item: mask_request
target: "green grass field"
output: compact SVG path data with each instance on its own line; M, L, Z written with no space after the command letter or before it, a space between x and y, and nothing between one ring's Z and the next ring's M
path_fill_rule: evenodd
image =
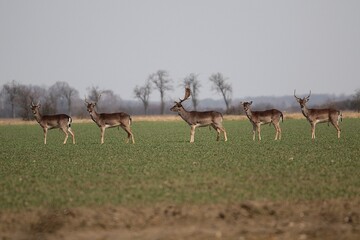
M44 146L42 129L37 125L0 125L1 148L0 153L0 209L18 210L47 206L51 208L107 205L142 206L160 202L181 204L226 203L248 200L265 200L278 201L335 199L340 198L350 199L360 196L360 119L344 119L340 125L342 129L342 138L337 140L335 128L319 123L317 130L317 140L311 141L310 125L304 120L286 120L282 125L283 137L281 141L273 141L275 132L273 127L262 126L262 142L252 141L252 127L248 121L225 121L224 125L228 133L228 142L216 142L216 131L202 128L196 131L194 144L189 144L190 128L183 122L134 122L132 126L136 144L125 144L126 132L114 128L106 130L104 145L100 145L100 130L94 123L73 124L77 144L73 145L70 137L66 146L62 144L64 136L59 130L51 130L48 135L48 144Z

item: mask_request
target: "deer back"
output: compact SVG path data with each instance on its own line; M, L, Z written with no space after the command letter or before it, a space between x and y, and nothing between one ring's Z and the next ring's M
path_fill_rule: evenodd
M123 112L120 112L116 113L102 113L98 114L97 124L102 125L115 126L120 125L130 125L131 121L131 118L129 114Z
M252 117L254 122L263 122L267 123L270 122L279 121L282 115L281 111L280 111L276 109L268 109L270 110L260 111L253 111L252 113Z
M55 115L45 115L41 117L40 125L45 126L51 128L61 128L70 127L72 122L72 118L69 116L65 114L59 114Z
M332 121L337 121L339 114L340 116L340 111L339 111L335 109L330 108L326 109L307 109L307 115L303 112L306 118L307 118L311 121L317 121L321 122Z
M191 111L190 113L190 117L187 122L191 125L199 124L204 126L212 124L218 124L222 122L223 118L222 114L218 112L214 111L207 111L201 112L195 111Z

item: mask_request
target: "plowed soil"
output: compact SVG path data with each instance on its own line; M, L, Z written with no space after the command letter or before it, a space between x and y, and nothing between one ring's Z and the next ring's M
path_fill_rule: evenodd
M211 239L234 239L243 240L266 239L297 239L301 240L312 239L360 239L360 199L354 200L342 200L299 202L245 202L233 204L203 205L170 205L166 204L149 207L131 207L105 206L89 208L70 208L58 210L40 209L33 209L21 212L0 211L0 239L37 239L52 240L65 239L69 240L110 239L167 239L190 239L194 240Z

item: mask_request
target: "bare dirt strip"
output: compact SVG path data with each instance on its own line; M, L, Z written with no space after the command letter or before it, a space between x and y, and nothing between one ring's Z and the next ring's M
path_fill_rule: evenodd
M347 240L360 239L360 198L349 200L334 200L302 202L243 202L234 204L194 205L181 205L159 204L149 207L140 207L103 206L88 208L69 208L57 210L41 209L34 209L18 212L0 211L0 239L17 239L21 240L30 239L58 240L63 239L69 240L116 239L156 239L160 240L181 239L203 240L208 239L236 239L243 240L270 239L274 240L291 239L305 240L310 239Z

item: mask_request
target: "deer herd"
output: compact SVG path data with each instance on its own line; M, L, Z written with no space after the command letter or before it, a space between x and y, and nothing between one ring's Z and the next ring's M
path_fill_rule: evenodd
M189 87L185 87L185 97L174 102L175 104L170 110L177 113L191 128L190 135L190 143L194 143L195 128L208 126L215 129L217 133L217 141L219 141L221 132L224 136L224 141L227 141L227 134L223 124L223 116L220 112L214 111L187 111L181 104L191 96L191 91ZM122 128L127 134L127 142L135 143L134 136L131 130L132 119L130 115L124 112L108 113L97 113L95 109L97 102L88 102L85 97L85 104L90 117L100 129L101 135L101 144L104 144L104 139L105 129L115 127ZM315 128L317 123L331 123L337 131L337 137L340 138L341 131L339 127L339 121L342 121L342 113L338 110L332 108L312 109L307 108L306 103L310 100L311 90L307 97L301 98L297 97L294 89L294 96L296 100L300 105L301 110L304 116L311 125L311 138L315 140ZM257 131L259 142L261 139L261 125L266 124L273 124L276 132L274 140L281 139L280 119L283 123L283 113L276 109L271 109L263 111L251 111L252 100L249 102L240 102L247 117L253 126L253 140L255 141ZM44 133L44 144L47 144L47 134L48 130L58 128L64 132L65 136L63 144L66 144L69 132L72 137L72 141L75 145L75 136L71 128L72 118L66 114L46 115L40 115L40 102L37 104L31 103L30 107L36 120L43 129ZM100 100L101 93L98 98Z

